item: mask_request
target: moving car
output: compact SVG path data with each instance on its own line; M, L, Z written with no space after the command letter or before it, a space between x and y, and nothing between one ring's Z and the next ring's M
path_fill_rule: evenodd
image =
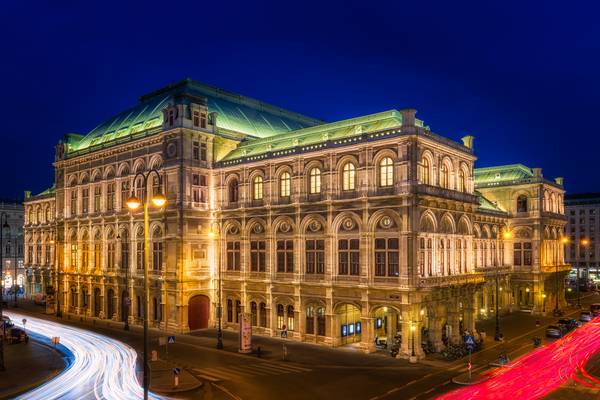
M546 328L546 337L553 338L561 338L563 335L563 330L558 326L551 325Z
M592 320L593 317L591 312L587 311L584 311L580 313L580 321L584 322L588 322Z
M590 311L594 317L599 316L600 314L600 303L595 303L590 305Z
M8 316L4 315L2 316L2 320L0 324L0 327L4 327L6 329L11 328L15 325L14 324L10 318Z
M564 328L563 330L568 332L580 326L580 324L574 319L565 319L567 318L558 320L557 325Z

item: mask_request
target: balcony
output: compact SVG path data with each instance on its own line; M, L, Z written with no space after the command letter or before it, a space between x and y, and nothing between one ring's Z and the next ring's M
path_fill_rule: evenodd
M442 188L441 187L423 184L419 184L416 188L416 194L435 196L458 201L463 202L467 202L479 204L478 198L474 195L469 193L461 192L454 190Z
M447 276L418 277L416 280L416 286L423 288L427 288L442 287L460 285L468 283L482 283L486 280L484 274L473 273L475 274L451 275Z

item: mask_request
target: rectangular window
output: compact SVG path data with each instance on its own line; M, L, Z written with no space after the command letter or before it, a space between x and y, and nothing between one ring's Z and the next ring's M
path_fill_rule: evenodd
M308 239L306 242L306 274L324 274L324 262L325 254L324 245L324 240L320 240Z
M71 215L77 215L77 189L72 189L71 192L71 198L70 205Z
M251 264L251 271L256 272L265 272L266 257L265 246L265 241L259 240L257 241L255 240L250 242L251 250L250 248Z
M107 266L108 270L112 270L114 269L115 261L115 243L110 241L107 245Z
M94 212L100 212L101 196L102 189L100 185L96 185L94 189Z
M158 241L153 243L153 270L158 271L162 270L163 258L163 243L160 241Z
M71 244L70 260L71 268L77 268L78 262L77 264L78 259L77 254L77 244ZM32 247L30 250L30 256L32 252Z
M200 126L200 112L198 111L194 111L193 114L193 126L198 127Z
M238 271L241 269L240 256L240 241L231 241L227 243L227 270Z
M86 214L87 212L88 214L89 200L89 188L83 188L82 191L82 213Z
M193 141L192 145L193 153L193 160L199 160L200 158L200 145L198 141Z
M526 242L524 243L523 244L523 265L530 266L532 265L532 245L530 242Z
M121 208L123 209L127 209L126 205L128 198L131 196L130 189L131 191L129 179L121 182Z
M207 144L205 143L201 143L200 146L200 160L203 161L207 161Z
M107 186L107 210L114 210L115 208L115 183L109 183Z
M136 243L136 267L139 271L144 269L144 263L143 265L144 259L144 244L142 240L138 240Z
M386 239L382 238L375 238L375 276L386 276L395 277L399 276L399 240L395 238Z
M129 267L129 244L126 239L124 237L121 243L121 268L126 271Z
M520 243L514 243L513 248L513 258L514 258L513 262L515 266L521 266L522 264L522 244Z
M200 127L204 129L207 127L207 114L205 113L201 113L200 116Z
M359 239L340 239L338 242L338 262L339 260L338 271L338 275L359 275L359 261L360 257L359 244Z
M293 240L277 240L277 272L284 272L293 273Z

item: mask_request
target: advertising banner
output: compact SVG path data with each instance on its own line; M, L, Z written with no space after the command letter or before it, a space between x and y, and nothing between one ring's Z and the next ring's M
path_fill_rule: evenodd
M251 341L252 335L251 314L245 313L240 313L239 318L239 330L240 328L239 337L239 353L251 353L252 349L252 345Z

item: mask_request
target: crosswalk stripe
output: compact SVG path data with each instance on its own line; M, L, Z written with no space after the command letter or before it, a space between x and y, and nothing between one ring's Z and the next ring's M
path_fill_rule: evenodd
M226 380L243 377L239 374L237 374L228 371L215 368L204 368L202 369L194 369L194 371L196 371L204 375L208 375L209 376L218 378L224 380Z
M270 365L257 364L252 367L266 372L269 374L284 374L291 373L292 371L280 369L280 368L270 366Z
M294 372L308 372L313 371L310 369L298 366L291 365L287 364L274 363L271 365L275 365L283 369L287 369Z
M241 371L239 372L244 373L252 375L266 375L268 374L254 369L253 370L253 365L231 365L227 367L236 371Z

